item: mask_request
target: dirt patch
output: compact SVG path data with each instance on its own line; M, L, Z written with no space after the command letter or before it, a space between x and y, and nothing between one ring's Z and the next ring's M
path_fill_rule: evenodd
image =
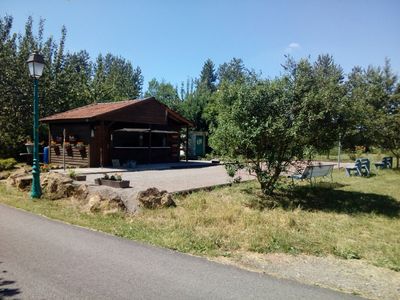
M332 256L324 257L319 257L303 255L294 256L285 254L238 253L231 257L220 257L215 259L219 262L234 265L253 271L265 273L276 277L294 280L307 284L311 284L359 295L372 299L400 299L400 273L387 269L374 266L369 264L362 260L349 260L339 259Z

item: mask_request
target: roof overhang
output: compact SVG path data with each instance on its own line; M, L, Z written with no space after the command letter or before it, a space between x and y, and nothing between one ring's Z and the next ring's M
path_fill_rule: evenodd
M143 105L150 101L155 101L166 110L167 116L181 124L191 127L194 127L193 123L187 119L171 109L166 105L162 103L153 97L142 99L137 99L138 101L133 101L121 107L117 108L98 114L91 116L77 117L73 117L63 116L66 112L53 115L39 119L42 123L69 123L82 122L87 123L89 122L106 120L108 115L117 113L127 108L127 107ZM85 107L74 109L70 111L73 111L79 109L85 109ZM95 107L95 104L86 106L89 107ZM132 123L136 123L133 120Z

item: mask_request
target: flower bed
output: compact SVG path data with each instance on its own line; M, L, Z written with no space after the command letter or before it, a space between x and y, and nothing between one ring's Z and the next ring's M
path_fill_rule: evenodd
M94 180L96 185L102 185L109 186L115 188L128 188L130 183L130 181L126 180L122 180L121 176L120 175L116 175L108 176L106 173L103 178L98 178Z
M99 185L103 185L108 186L115 188L128 188L130 183L131 182L127 180L123 180L119 181L107 179L97 178L96 180L95 178L95 183Z

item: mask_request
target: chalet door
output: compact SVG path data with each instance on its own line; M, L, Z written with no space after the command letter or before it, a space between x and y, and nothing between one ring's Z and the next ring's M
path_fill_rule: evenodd
M200 156L204 155L204 137L201 135L196 135L196 143L195 148L196 156Z

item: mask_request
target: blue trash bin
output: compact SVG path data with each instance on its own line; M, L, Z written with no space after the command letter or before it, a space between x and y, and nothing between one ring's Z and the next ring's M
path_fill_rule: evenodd
M47 145L45 148L44 146L43 158L43 162L46 164L50 163L49 162L49 148Z

